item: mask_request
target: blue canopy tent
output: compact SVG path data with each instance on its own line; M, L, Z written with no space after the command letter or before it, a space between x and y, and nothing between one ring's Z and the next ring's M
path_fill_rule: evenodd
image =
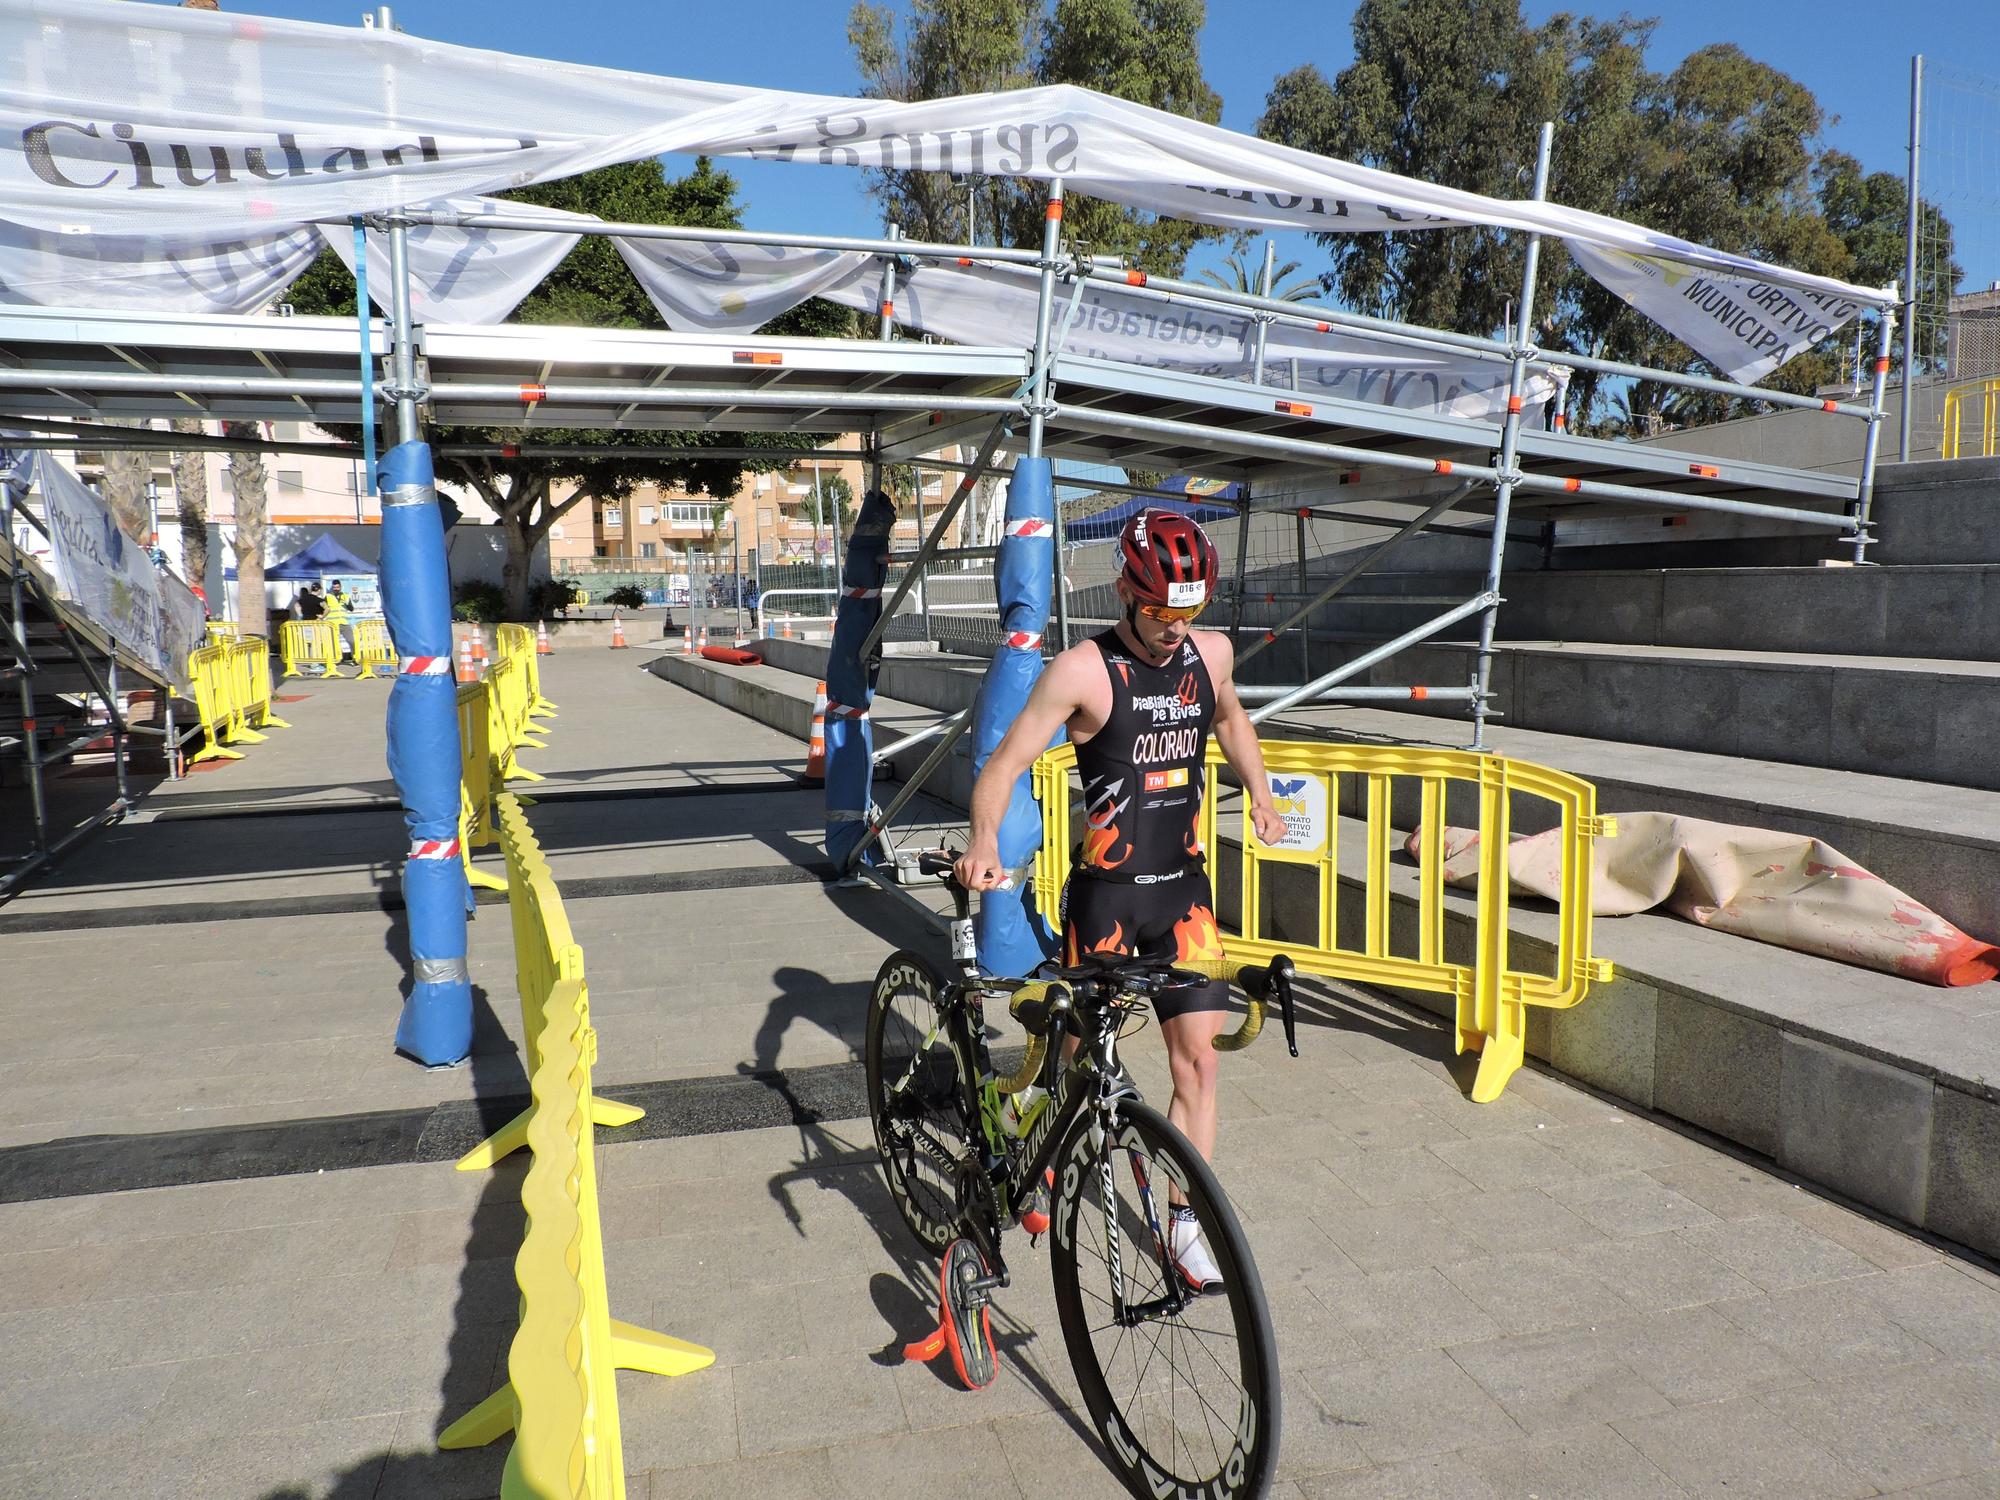
M317 539L291 557L267 569L266 580L305 582L325 577L378 576L379 566L362 560L347 550L328 533L323 533Z
M1065 522L1065 540L1072 543L1115 539L1131 518L1150 508L1171 511L1203 524L1236 517L1239 487L1233 484L1211 491L1206 481L1175 475L1162 483L1154 493L1130 498L1106 510Z

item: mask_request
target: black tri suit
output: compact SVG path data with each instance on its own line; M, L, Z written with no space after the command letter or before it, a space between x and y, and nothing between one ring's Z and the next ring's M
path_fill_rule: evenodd
M1093 638L1110 680L1113 704L1104 726L1075 749L1083 783L1086 820L1081 856L1064 894L1064 960L1071 965L1092 952L1114 952L1181 961L1224 957L1200 836L1207 740L1218 700L1209 673L1191 635L1161 667L1139 660L1112 629ZM1216 982L1161 993L1155 1003L1162 1020L1188 1012L1226 1009L1227 984Z

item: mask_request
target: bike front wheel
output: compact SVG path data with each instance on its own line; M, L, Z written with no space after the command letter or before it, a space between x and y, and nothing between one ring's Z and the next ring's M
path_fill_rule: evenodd
M943 1014L948 985L923 956L907 950L892 954L878 972L869 1005L865 1051L868 1098L876 1142L887 1181L903 1220L923 1244L940 1253L959 1232L963 1217L959 1182L966 1164L976 1159L974 1122L968 1117L958 1055Z
M1054 1286L1066 1344L1086 1403L1116 1471L1135 1495L1198 1494L1218 1500L1263 1496L1272 1482L1281 1425L1277 1358L1269 1311L1247 1241L1212 1171L1177 1128L1155 1109L1135 1101L1119 1101L1114 1114L1086 1111L1060 1152L1052 1226ZM1191 1235L1171 1228L1172 1202L1187 1204L1221 1279L1222 1290L1204 1296L1190 1290L1175 1251Z

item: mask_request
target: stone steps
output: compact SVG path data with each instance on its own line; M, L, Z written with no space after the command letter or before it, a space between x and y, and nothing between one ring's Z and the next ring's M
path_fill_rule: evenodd
M1947 991L1715 933L1662 915L1600 921L1594 943L1618 975L1569 1012L1531 1011L1529 1051L1560 1071L1637 1105L1678 1117L1896 1217L1989 1253L2000 1251L2000 985ZM1645 806L1702 814L1760 812L1757 822L1817 832L1867 864L1903 861L1900 882L1924 899L1923 862L1964 865L1963 900L1976 904L1974 886L2000 857L2000 831L1974 793L1934 788L1932 799L1894 780L1540 735L1508 724L1496 732L1502 749L1596 779L1605 810ZM813 677L822 671L826 648L777 641L762 668L728 668L679 656L652 664L658 674L780 726L809 721ZM963 659L890 659L884 665L877 714L886 728L970 703L985 664ZM1421 739L1436 723L1423 715L1314 708L1288 730L1356 738ZM1519 902L1512 913L1510 950L1515 968L1547 970L1553 959L1554 914L1534 902ZM1276 931L1309 932L1312 896L1303 871L1275 866L1269 874ZM1392 948L1414 952L1416 870L1400 861L1391 870ZM1470 893L1446 892L1448 960L1468 961L1476 908ZM926 790L962 808L971 789L969 762L955 756ZM1224 842L1216 871L1223 918L1232 919L1234 849ZM1342 889L1359 893L1361 838L1343 839ZM1410 994L1412 1003L1443 1012L1443 997ZM924 748L914 748L896 766L907 775ZM1342 921L1356 920L1358 900L1341 901Z

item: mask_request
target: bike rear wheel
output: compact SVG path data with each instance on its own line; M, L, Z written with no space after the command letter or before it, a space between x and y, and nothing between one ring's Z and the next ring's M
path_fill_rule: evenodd
M976 1158L974 1122L968 1118L958 1053L943 1023L942 1006L949 986L923 956L907 950L892 954L878 972L869 1005L865 1053L869 1108L884 1172L902 1218L921 1242L940 1253L962 1229L961 1167Z
M1281 1424L1278 1370L1270 1315L1247 1241L1211 1169L1163 1114L1137 1101L1120 1101L1114 1127L1101 1132L1097 1112L1086 1112L1060 1150L1052 1230L1055 1289L1065 1340L1085 1401L1117 1473L1136 1496L1196 1493L1222 1500L1264 1495L1272 1482ZM1225 1284L1221 1293L1183 1296L1179 1271L1168 1252L1170 1184L1190 1207Z

